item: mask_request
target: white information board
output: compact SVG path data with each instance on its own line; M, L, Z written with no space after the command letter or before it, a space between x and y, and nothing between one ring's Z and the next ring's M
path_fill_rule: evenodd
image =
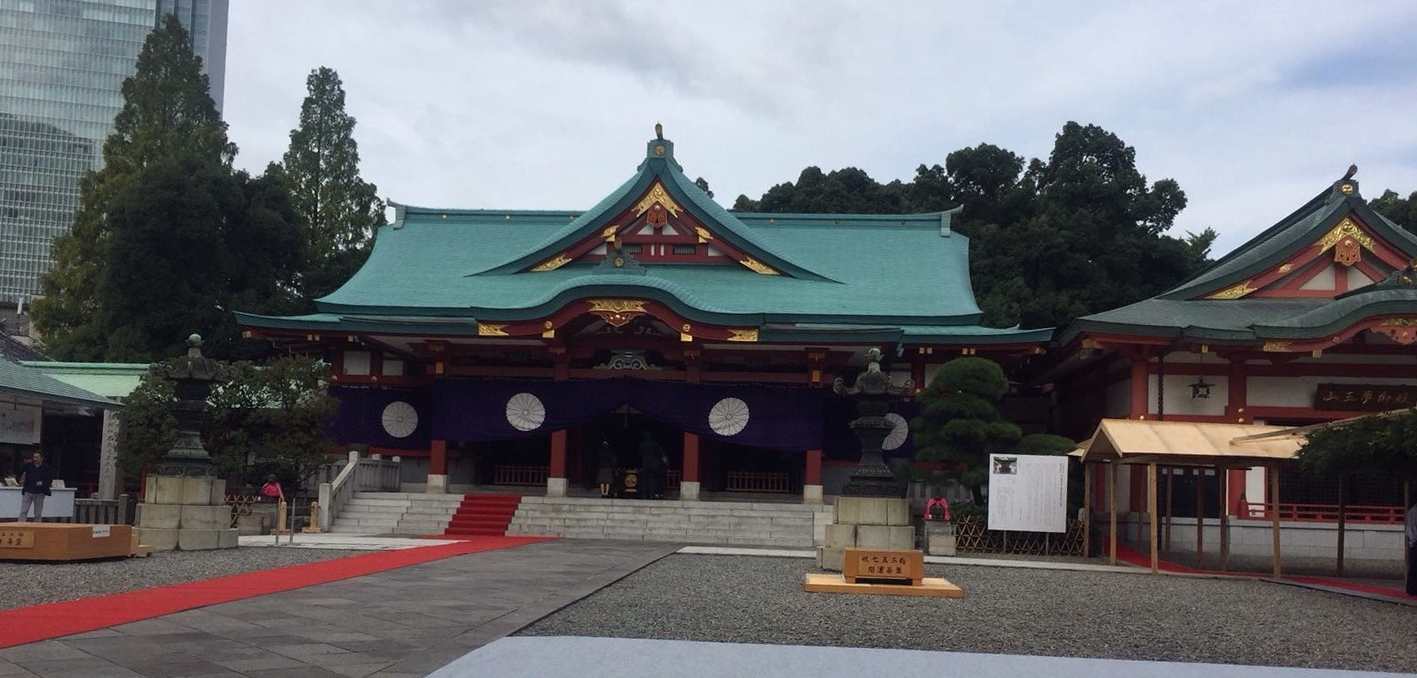
M40 428L41 412L40 408L31 406L11 407L0 409L0 443L6 443L27 445L40 443Z
M988 530L999 530L1061 533L1066 531L1068 457L1063 456L1019 455L996 455L990 455L988 495Z

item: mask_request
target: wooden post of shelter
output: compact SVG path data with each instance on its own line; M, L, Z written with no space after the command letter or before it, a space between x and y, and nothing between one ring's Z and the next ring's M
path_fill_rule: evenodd
M1204 540L1204 505L1203 501L1204 487L1204 467L1195 467L1196 476L1194 484L1195 498L1195 514L1197 523L1195 560L1197 569L1203 568Z
M1149 483L1148 504L1150 535L1150 563L1152 573L1159 573L1158 518L1157 514L1158 506L1159 483L1157 463L1153 461L1148 464L1148 477Z
M1115 566L1117 562L1117 487L1115 461L1109 461L1107 465L1109 506L1110 510L1110 529L1109 534L1110 564Z
M1223 572L1228 570L1229 540L1229 529L1228 513L1229 509L1228 496L1228 468L1217 464L1216 471L1218 486L1218 497L1219 509L1220 570Z
M1336 572L1339 577L1344 573L1346 506L1347 473L1343 473L1339 475L1337 533L1337 551Z
M1410 580L1411 574L1411 569L1414 565L1411 558L1411 553L1412 549L1407 541L1405 529L1402 542L1405 557L1404 580ZM1407 520L1411 520L1408 515L1412 510L1410 481L1404 481L1403 488L1404 520L1404 526Z
M1282 576L1279 489L1279 470L1277 464L1271 464L1268 469L1270 482L1270 499L1272 534L1272 552L1273 576L1277 579Z
M1167 467L1163 469L1166 476L1166 498L1165 517L1164 540L1164 550L1170 557L1172 542L1173 494L1173 489L1174 473L1177 467Z
M1084 461L1083 466L1084 486L1083 509L1083 557L1091 557L1092 553L1091 544L1092 490L1093 483L1091 470Z

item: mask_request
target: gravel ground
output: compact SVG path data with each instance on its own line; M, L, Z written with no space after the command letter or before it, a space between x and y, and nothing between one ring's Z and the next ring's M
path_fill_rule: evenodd
M802 589L803 574L817 570L809 560L677 555L665 559L521 631L521 635L568 635L865 647L1417 672L1417 609L1257 581L963 566L927 566L927 574L946 577L964 589L964 599L946 599L806 593Z
M158 552L148 557L69 563L0 562L0 569L3 592L0 596L0 609L7 609L201 580L224 576L369 553L364 551L255 547L212 551Z

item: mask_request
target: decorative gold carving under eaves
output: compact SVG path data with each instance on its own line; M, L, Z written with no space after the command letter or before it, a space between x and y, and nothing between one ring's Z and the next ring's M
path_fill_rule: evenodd
M1291 341L1267 341L1263 346L1263 352L1288 352Z
M1249 286L1252 280L1238 284L1205 297L1206 299L1219 300L1231 300L1241 298L1255 291L1256 289Z
M779 275L779 272L771 267L756 260L751 257L745 257L740 263L757 273L765 275Z
M699 226L695 228L699 243L706 243L714 239L712 234L706 229L703 227Z
M509 336L505 330L506 324L495 324L478 322L478 336Z
M758 342L758 328L750 328L748 329L729 329L730 336L728 337L728 341L741 342Z
M1345 217L1339 224L1320 240L1320 252L1325 252L1337 245L1346 238L1351 238L1368 250L1375 250L1375 241L1366 233L1350 218Z
M642 215L655 204L660 204L671 214L677 217L681 208L668 194L660 183L656 181L648 192L636 205L634 209L636 216Z
M613 224L606 227L602 230L601 237L608 242L616 240L616 234L619 227Z
M647 312L645 308L645 301L628 299L591 299L589 312L600 317L608 324L615 327L621 327L627 324L634 318Z
M572 260L564 254L558 254L557 256L538 265L531 269L534 272L542 272L555 270L563 266Z
M1417 327L1417 317L1390 317L1384 319L1381 323L1382 326L1391 327Z

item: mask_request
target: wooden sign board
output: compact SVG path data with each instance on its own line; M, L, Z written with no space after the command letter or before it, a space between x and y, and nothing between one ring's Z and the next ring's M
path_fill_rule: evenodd
M847 583L869 583L873 582L910 584L919 587L924 577L923 551L916 550L872 549L849 548L844 551L842 576Z

